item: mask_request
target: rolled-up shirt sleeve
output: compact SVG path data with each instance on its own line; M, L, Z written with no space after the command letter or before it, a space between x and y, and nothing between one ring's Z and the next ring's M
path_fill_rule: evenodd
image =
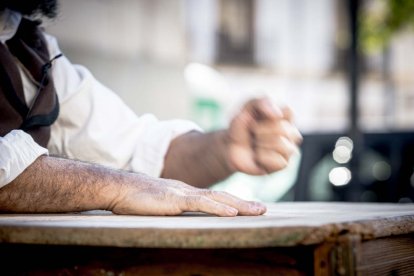
M0 188L11 182L36 160L39 156L48 154L48 150L40 146L34 141L30 135L21 130L14 130L0 138Z
M137 139L135 150L129 166L132 171L143 172L149 175L157 177L161 175L164 165L164 158L168 150L171 141L178 136L193 130L202 131L198 126L191 122L183 120L178 120L160 121L154 116L150 114L147 114L140 117L140 124L142 124L143 132Z
M171 141L178 136L193 130L201 130L197 125L189 121L179 120L160 121L154 115L148 114L137 116L116 94L96 80L88 70L82 66L72 64L64 57L55 62L53 69L55 84L60 103L60 114L57 120L52 126L51 138L48 145L49 150L51 154L100 164L114 168L139 172L158 177L163 171L164 159ZM57 44L53 37L47 36L52 56L58 52Z

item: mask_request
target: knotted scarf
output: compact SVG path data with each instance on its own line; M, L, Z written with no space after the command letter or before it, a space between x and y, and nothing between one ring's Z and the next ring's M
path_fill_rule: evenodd
M51 73L48 69L50 68L51 62L46 42L41 30L38 22L28 20L23 18L15 35L4 44L0 42L0 136L4 136L12 130L17 129L21 129L30 134L37 143L46 147L50 137L50 125L57 119L59 111L59 105ZM20 63L23 69L37 86L37 92L32 106L27 106L25 99L23 88L23 84L17 63Z

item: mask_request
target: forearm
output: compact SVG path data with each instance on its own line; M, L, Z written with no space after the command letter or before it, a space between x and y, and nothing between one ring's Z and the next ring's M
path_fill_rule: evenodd
M207 187L219 181L224 179L235 171L228 165L227 157L226 132L224 130L208 133L202 133L194 131L180 136L173 140L166 156L162 176L164 178L174 179L182 181L197 187Z
M120 179L127 177L121 173L102 167L77 161L41 156L12 182L0 189L0 210L7 212L58 212L79 211L95 209L109 209L112 201L116 198L120 186L124 181Z

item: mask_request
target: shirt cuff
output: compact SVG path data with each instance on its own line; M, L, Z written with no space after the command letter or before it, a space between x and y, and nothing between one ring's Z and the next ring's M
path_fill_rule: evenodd
M140 139L142 139L138 145L131 163L132 171L141 172L154 177L160 177L164 167L165 156L166 156L168 149L172 140L179 136L192 131L198 131L202 132L201 128L193 122L184 120L177 120L159 121L151 115L147 115L147 123L152 126L148 127L143 135Z
M48 154L48 150L40 146L34 141L30 135L21 130L13 130L5 136L0 138L0 188L10 183L40 156L43 155Z

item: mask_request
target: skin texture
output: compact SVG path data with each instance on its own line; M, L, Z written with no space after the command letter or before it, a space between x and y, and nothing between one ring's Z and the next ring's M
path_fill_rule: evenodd
M70 160L43 156L38 159L11 183L0 189L0 210L4 212L31 213L46 213L93 210L97 209L110 210L116 214L143 215L178 215L186 211L200 211L219 216L254 215L263 214L266 210L265 206L259 203L243 201L226 193L210 191L196 188L175 180L170 180L151 177L141 174L112 170L101 166Z

